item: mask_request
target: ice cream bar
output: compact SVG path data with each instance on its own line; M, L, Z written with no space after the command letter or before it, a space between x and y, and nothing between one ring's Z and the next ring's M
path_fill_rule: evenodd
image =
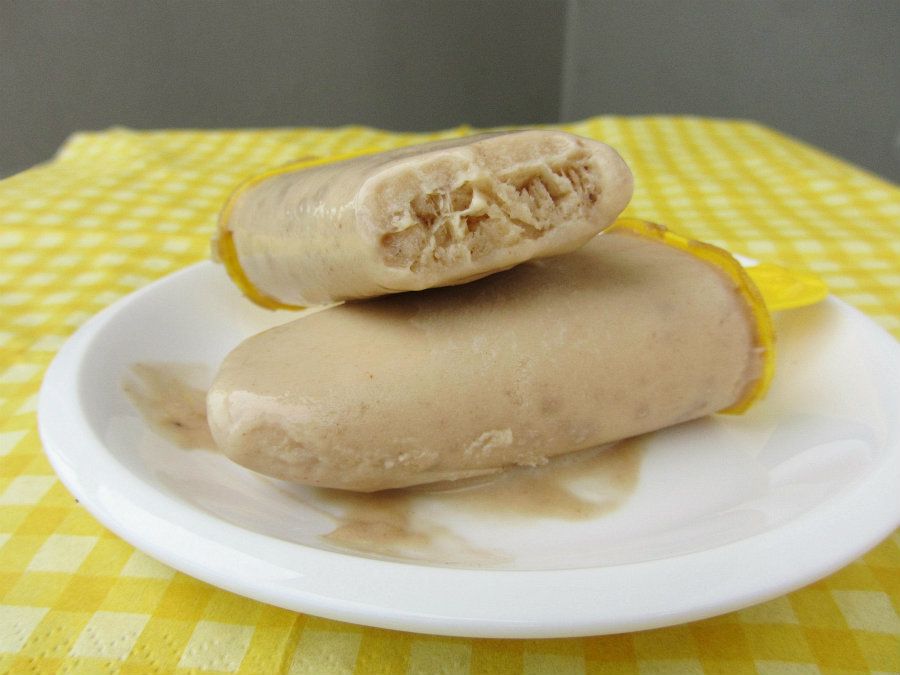
M681 238L656 225L624 220L573 253L523 264L473 283L346 304L306 316L247 339L226 357L208 395L208 418L215 441L232 460L261 473L299 483L366 491L489 474L513 465L540 465L553 456L621 439L721 411L740 412L761 394L772 372L772 331L765 305L740 265L723 250Z
M261 175L238 188L223 209L213 247L214 257L224 262L231 276L251 299L268 307L293 307L463 283L534 258L559 254L578 248L613 221L631 199L632 173L614 149L600 142L557 131L531 130L475 136L426 144L339 161L306 161Z

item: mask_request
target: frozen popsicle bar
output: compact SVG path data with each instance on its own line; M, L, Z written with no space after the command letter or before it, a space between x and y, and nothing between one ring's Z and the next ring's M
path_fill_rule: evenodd
M761 395L772 370L772 331L764 303L738 263L723 250L681 238L656 225L624 220L574 253L524 264L470 284L349 303L300 318L246 340L226 357L208 394L208 418L215 441L232 460L261 473L299 483L367 491L488 474L513 465L540 465L553 456L621 439L721 411L740 412Z
M268 307L294 307L463 283L531 259L573 251L611 223L631 199L632 173L614 149L600 142L557 131L530 130L477 136L426 144L334 162L305 162L271 172L240 186L223 209L213 247L214 257L224 262L232 278L253 301Z

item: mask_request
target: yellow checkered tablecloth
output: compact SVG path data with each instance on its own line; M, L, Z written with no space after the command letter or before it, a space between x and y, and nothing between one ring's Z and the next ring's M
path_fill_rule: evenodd
M235 184L250 173L303 156L350 152L369 146L385 148L469 131L463 128L430 135L396 134L356 126L337 129L136 132L122 129L74 135L54 161L0 182L0 673L554 673L743 673L782 674L900 672L900 531L834 575L787 596L728 615L676 627L613 636L544 640L452 639L360 627L278 609L219 590L159 564L105 530L62 487L42 453L35 422L36 397L43 372L65 339L90 316L125 294L205 256L218 209ZM825 278L833 291L900 338L900 188L754 123L677 117L603 117L563 126L572 132L601 139L617 147L635 171L636 189L628 214L665 223L684 233L760 259L811 269Z

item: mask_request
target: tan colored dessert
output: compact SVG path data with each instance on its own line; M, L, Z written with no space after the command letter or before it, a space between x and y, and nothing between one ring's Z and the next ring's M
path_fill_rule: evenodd
M683 239L639 220L622 223L571 254L528 263L470 284L349 303L295 320L246 340L224 360L208 396L208 420L217 445L234 461L264 474L301 483L365 491L488 474L513 465L539 465L552 456L629 437L715 412L742 410L761 394L772 368L771 329L762 299L737 262L721 249Z
M576 249L611 223L631 199L632 174L617 152L603 143L557 131L532 130L484 135L427 144L345 160L280 169L246 183L234 193L222 214L213 251L242 289L254 302L271 307L295 307L466 282L534 258L555 255Z

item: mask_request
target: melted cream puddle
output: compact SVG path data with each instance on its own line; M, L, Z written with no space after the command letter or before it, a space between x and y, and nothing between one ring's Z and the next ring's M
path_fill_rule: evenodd
M443 526L418 516L437 507L452 512L469 512L485 518L518 521L549 519L572 521L592 519L610 513L626 502L638 483L641 461L640 440L632 439L611 446L589 449L554 459L544 466L532 468L516 467L490 477L371 493L358 493L318 488L316 503L337 509L335 529L323 538L338 547L366 553L406 558L434 557L441 553L457 562L462 558L469 562L501 562L504 558L493 552L475 548Z
M638 485L642 455L640 437L559 457L540 467L517 467L486 477L368 493L321 488L280 489L281 494L299 502L332 520L335 528L321 537L332 547L370 555L435 562L488 564L506 561L506 556L472 546L461 535L426 517L434 509L522 523L537 519L580 521L601 517L624 505ZM206 420L205 391L190 384L199 369L192 365L165 363L140 363L133 366L122 387L150 428L180 448L216 450Z
M137 363L132 366L130 376L125 378L122 384L123 389L148 426L156 433L182 449L197 449L218 450L208 428L206 413L206 390L190 385L191 380L204 368L188 364L166 363Z

